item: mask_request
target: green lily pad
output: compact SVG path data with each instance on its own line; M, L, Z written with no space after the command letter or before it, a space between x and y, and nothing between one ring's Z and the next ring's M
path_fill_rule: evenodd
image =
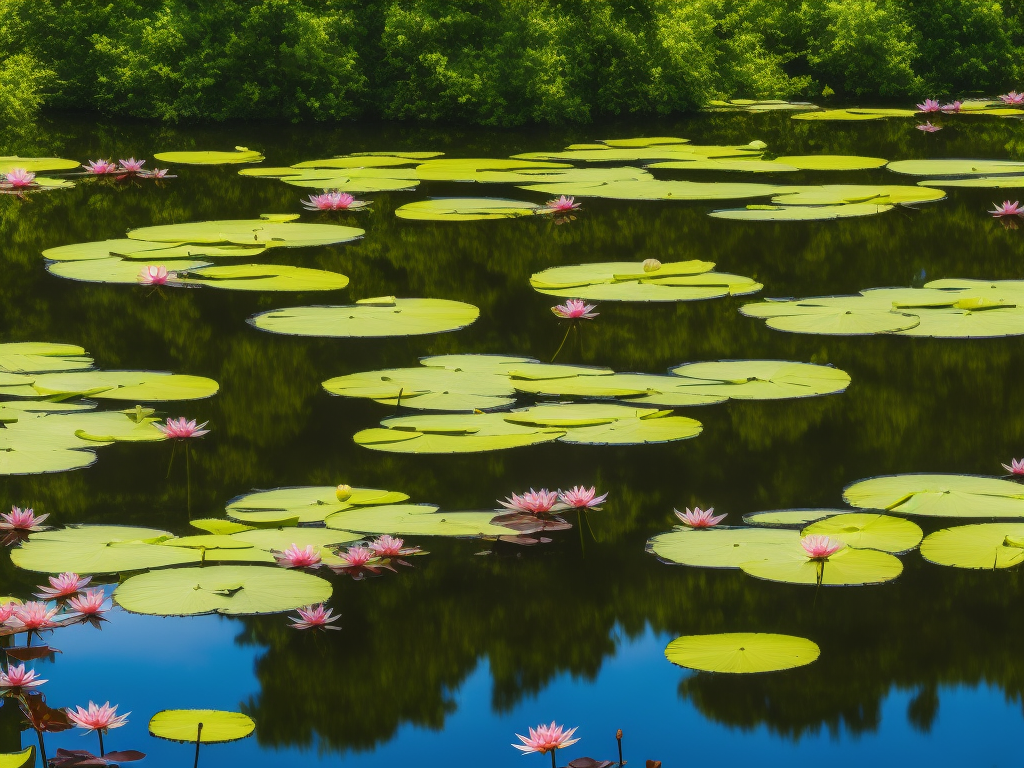
M137 421L130 415L123 412L81 411L83 412L40 414L26 417L8 425L3 434L5 438L16 442L25 438L27 444L40 444L44 438L52 438L59 442L47 444L55 448L87 448L96 445L118 442L154 442L167 439L165 435L154 426L156 418L147 418Z
M298 169L309 168L361 168L399 166L415 164L419 161L428 160L445 154L440 152L395 152L393 153L357 153L324 159L317 159L301 162L291 166Z
M55 247L43 251L42 255L47 259L55 261L72 261L96 259L105 259L115 255L123 256L140 255L152 251L156 251L174 248L175 244L169 243L141 241L126 239L112 239L107 240L77 243Z
M506 375L434 366L425 366L420 368L392 369L359 373L333 378L323 382L324 388L332 394L348 397L366 397L385 404L394 405L400 400L403 405L416 409L464 411L483 410L505 406L514 402L514 390Z
M849 109L838 109L802 112L798 114L791 115L792 119L800 120L827 121L862 121L884 119L890 117L912 117L917 114L916 110L884 108L877 109L861 108L851 108Z
M833 515L844 514L847 510L823 509L793 509L789 510L775 510L749 513L742 516L743 522L748 525L776 528L796 528L801 529L810 524Z
M496 373L507 373L510 366L517 366L524 364L536 363L538 361L532 358L509 356L497 354L453 354L451 355L440 355L421 358L420 363L425 366L443 368L460 371Z
M31 745L20 752L0 754L0 768L30 768L35 765L35 747Z
M297 175L285 175L280 180L289 185L309 189L321 189L358 194L391 191L405 191L415 189L419 183L417 179L396 178L388 176L374 176L350 171L336 171L329 174L322 171L308 172ZM359 206L353 204L349 210L356 210Z
M219 386L214 380L204 377L156 372L132 371L85 371L78 372L43 374L35 377L32 387L39 395L48 397L85 396L101 399L127 400L138 402L158 402L191 400L208 398L217 393Z
M653 537L647 544L647 551L666 561L689 566L711 568L738 568L744 563L760 559L766 559L799 547L800 536L797 531L767 528L728 528L698 529L682 528Z
M558 163L486 158L446 158L428 160L417 166L416 171L419 178L423 180L440 181L474 181L479 172L516 172L525 170L570 169L569 165Z
M772 552L770 558L742 563L740 567L747 574L760 579L784 583L829 586L853 586L883 583L894 579L902 573L903 566L900 560L891 554L871 549L844 548L824 561L810 559L799 545L780 552Z
M210 262L181 259L165 260L161 256L141 261L128 260L116 257L109 258L74 261L53 261L46 264L47 271L59 277L78 281L117 284L139 284L139 276L145 266L164 266L168 272L177 274L207 266Z
M355 306L311 306L273 310L253 316L248 322L262 330L282 334L341 338L409 336L447 332L463 328L475 321L479 315L478 308L468 303L439 299L396 299L392 297L360 300Z
M933 177L946 176L990 176L1000 174L1017 174L1024 173L1024 162L1004 160L943 159L896 160L888 164L887 169L894 172L908 175Z
M946 178L926 179L916 183L920 186L937 187L990 188L1024 188L1024 175L1006 175L1004 176L983 176L963 178Z
M211 221L146 227L128 231L129 239L153 242L164 242L176 244L192 243L251 245L258 244L279 247L295 247L328 245L352 241L365 235L363 229L330 224L312 224L291 222L277 222L264 219Z
M803 111L821 109L817 105L807 102L789 102L781 100L766 100L732 99L727 101L721 100L710 100L704 110L713 112L717 111L748 112L756 113L774 111Z
M385 420L380 429L368 429L357 432L353 439L358 444L374 450L401 453L463 453L499 450L553 441L566 434L565 430L531 427L510 423L499 413L473 413L469 414L446 414L399 417Z
M907 552L917 547L921 542L923 534L919 526L909 520L888 515L864 513L848 513L835 515L812 523L801 532L802 536L817 534L826 535L839 540L848 546L859 549L873 549L898 554Z
M285 265L270 264L264 265L245 265L213 266L189 271L180 281L185 284L207 286L220 289L248 291L321 291L338 290L348 285L350 279L342 274L321 270Z
M265 158L259 152L240 146L233 151L170 151L154 153L154 158L160 161L188 165L210 165L252 163L262 162Z
M786 206L830 206L863 205L890 206L899 204L903 205L936 201L945 198L945 193L940 190L904 185L824 185L820 186L796 187L786 192L781 192L772 198L773 203Z
M692 156L712 158L725 157L759 156L768 146L762 141L753 141L746 145L719 146L715 145L696 145L683 142L624 145L613 146L606 144L577 149L569 149L564 151L524 153L512 156L516 159L529 160L560 160L572 162L635 162L684 159Z
M268 528L252 530L234 534L230 537L265 551L284 551L294 544L301 549L311 545L320 550L330 546L352 542L361 539L361 535L342 530L333 530L329 528L299 527L286 527L282 528ZM329 553L321 551L321 556L324 557Z
M57 158L26 158L15 156L0 156L0 173L5 174L19 168L31 172L37 172L76 170L80 168L79 161Z
M241 713L215 710L163 710L154 714L149 723L149 731L151 735L171 741L198 743L219 743L235 741L248 737L255 731L255 723L251 718Z
M34 447L30 445L21 446L9 443L0 443L0 476L52 473L70 471L91 466L96 460L96 455L93 451L72 449L50 449Z
M886 204L853 203L849 204L811 206L793 205L754 206L745 208L716 210L709 213L710 217L741 221L824 221L872 215L889 211L894 206Z
M786 635L762 633L725 633L721 634L684 636L674 640L666 647L665 654L669 661L680 666L701 671L738 674L757 673L786 670L810 664L818 658L821 649L808 639Z
M687 417L666 415L659 415L650 417L618 419L611 423L581 427L569 428L559 441L566 443L604 445L627 445L665 443L697 437L703 430L703 425L698 421Z
M726 397L690 392L690 387L670 376L632 373L588 376L573 376L561 378L534 380L516 380L512 382L517 392L550 397L575 397L628 399L632 403L677 407L718 403L724 401Z
M849 486L844 491L844 500L853 507L887 510L901 514L938 517L987 518L1024 518L1024 488L1016 483L996 478L961 475L929 474L908 474L878 477L860 481Z
M839 155L809 155L805 156L783 156L770 160L751 158L696 159L689 162L683 160L654 163L647 167L659 169L699 170L711 170L761 172L831 171L864 170L878 168L887 164L887 160L880 158Z
M390 534L404 536L443 536L466 537L516 535L509 528L491 524L496 512L439 512L437 506L429 505L398 504L379 507L366 507L339 511L326 519L327 528L371 534Z
M489 198L438 198L405 204L394 210L397 217L404 219L426 221L467 221L516 218L550 211L534 203L506 199Z
M14 342L0 344L0 373L39 373L59 371L79 371L91 368L94 360L78 345L41 342Z
M676 145L687 144L691 141L685 138L677 137L636 137L638 138L613 139L601 140L600 143L612 148L642 148L656 146Z
M651 180L610 182L540 183L519 186L524 190L555 195L568 195L576 197L592 197L622 200L661 200L706 201L766 197L792 190L784 186L767 184L732 182L700 182L655 179Z
M921 555L926 561L945 566L973 569L990 569L1014 567L1024 561L1024 523L991 523L968 525L939 530L928 535L921 544Z
M129 578L118 586L113 595L116 602L129 612L168 616L198 615L212 613L228 615L250 615L283 612L307 605L325 602L332 594L330 582L307 573L250 565L233 566L213 566L152 571Z
M189 521L191 526L215 535L227 535L254 530L254 526L247 525L229 520L214 518L202 518L200 519L194 519Z
M310 486L306 487L288 487L256 492L238 497L230 501L227 506L227 513L231 518L250 523L269 523L288 518L297 518L298 523L321 522L335 512L355 506L381 505L398 503L409 499L407 494L384 490L361 488L351 488L344 500L339 500L337 488L328 486Z
M872 335L882 333L895 333L909 330L920 324L920 318L916 315L907 314L888 310L855 310L832 307L820 307L819 311L803 311L799 314L778 316L767 320L766 325L776 330L800 333L828 335Z
M828 365L768 360L736 360L685 364L669 369L672 374L684 378L687 384L692 385L694 393L723 396L733 399L784 399L835 394L845 391L851 380L846 372Z
M157 542L170 535L159 532L157 537L142 537L111 541L101 541L95 533L75 538L47 539L33 535L28 542L11 551L12 563L26 570L48 573L72 572L82 574L113 573L125 572L200 563L201 553L192 549L166 547ZM131 529L126 529L124 536L132 537ZM113 526L95 526L109 530Z

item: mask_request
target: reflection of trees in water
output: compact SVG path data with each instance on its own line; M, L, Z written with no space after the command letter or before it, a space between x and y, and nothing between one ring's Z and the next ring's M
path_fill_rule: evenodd
M340 220L366 227L368 237L352 246L274 251L269 259L342 271L353 281L340 295L242 295L212 290L167 290L151 297L129 287L74 283L45 274L39 251L60 244L121 236L127 227L297 210L301 191L273 181L240 178L229 168L179 170L181 177L161 187L70 190L36 195L28 204L0 198L0 338L79 342L106 368L154 368L212 376L223 384L216 399L166 409L211 421L214 432L195 447L193 513L219 515L228 499L251 488L341 482L402 490L447 509L486 508L512 490L587 482L611 493L607 511L590 515L597 541L581 559L573 530L551 547L473 558L481 543L424 542L433 553L412 572L337 587L344 631L313 638L286 629L280 617L247 620L246 640L268 644L258 669L263 693L249 704L267 743L308 742L315 730L332 747L366 747L390 737L403 721L440 728L453 705L453 692L484 658L494 678L493 707L503 711L565 671L592 678L615 648L611 633L617 624L633 636L649 625L668 634L759 629L806 635L822 645L822 659L804 670L737 680L699 675L684 679L680 692L717 721L797 734L820 727L874 728L882 698L893 684L917 691L907 716L921 729L934 718L934 689L944 683L990 683L1019 698L1024 670L1013 653L1020 576L943 571L905 555L908 571L894 586L820 591L761 583L738 574L665 567L643 552L645 538L672 526L672 506L716 506L735 525L743 512L792 506L838 506L843 485L876 474L912 471L991 473L1024 446L1024 417L1006 408L1022 369L1019 340L966 341L798 336L774 332L736 312L745 298L658 306L604 304L588 331L583 362L654 373L688 360L757 357L833 362L854 377L847 394L804 401L739 403L686 410L707 427L698 439L663 446L609 447L549 445L479 456L419 457L380 454L354 447L350 435L392 413L383 405L328 397L319 386L328 377L363 370L414 365L419 356L452 352L497 352L549 357L560 338L550 299L532 292L526 278L547 266L593 260L703 258L766 283L765 296L810 296L945 277L1018 278L1022 241L983 214L991 194L960 189L947 202L855 221L802 225L744 225L707 218L711 203L586 201L578 220L564 227L531 220L454 225L399 222L392 208L428 194L485 194L540 199L506 186L431 185L416 193L375 195L373 212ZM144 155L175 145L260 147L275 165L354 149L426 149L495 156L638 131L636 124L529 134L407 128L178 128L70 122L32 136L34 152L86 157ZM184 476L164 482L169 445L105 447L93 469L59 475L0 479L0 502L32 504L55 519L186 528ZM481 319L465 331L424 338L345 342L264 335L242 322L253 312L304 303L337 303L382 294L465 299L481 307ZM777 154L826 151L902 158L919 154L920 137L910 123L889 122L842 131L774 116L729 115L642 128L719 144L763 138ZM947 156L1005 157L1010 123L982 119L939 134ZM3 560L0 571L14 593L26 592L35 580ZM843 176L849 182L914 183L880 170ZM822 176L793 174L772 183L814 182Z

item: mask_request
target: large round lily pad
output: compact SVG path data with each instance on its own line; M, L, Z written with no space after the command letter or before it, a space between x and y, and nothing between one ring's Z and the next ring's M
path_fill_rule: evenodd
M516 535L510 529L491 523L496 512L440 512L436 506L430 505L397 504L379 507L365 507L340 511L327 518L326 522L327 528L371 534L391 534L403 536L446 536L463 537Z
M925 560L939 565L972 569L990 569L1014 567L1024 561L1024 523L990 523L968 525L939 530L928 535L921 544L921 555Z
M149 723L149 731L151 735L173 741L197 743L221 743L239 740L247 737L255 731L255 723L251 718L241 713L216 710L165 710L155 713Z
M1003 160L959 159L918 159L894 161L888 164L887 169L897 173L918 176L989 176L999 174L1012 174L1024 172L1024 162Z
M26 570L48 573L73 572L83 574L130 572L154 568L200 563L201 553L195 549L166 547L160 544L170 536L162 531L145 532L126 529L122 532L107 532L112 526L98 526L69 530L82 533L76 537L66 533L62 538L43 538L35 534L25 543L11 552L12 563ZM148 533L158 534L151 537Z
M691 529L687 528L661 534L650 539L647 544L647 550L663 560L688 566L712 568L739 568L742 563L760 559L766 559L799 547L800 537L798 531L767 528L733 528Z
M355 506L381 505L398 503L409 499L408 495L398 492L364 488L350 488L343 500L339 499L337 489L330 486L302 486L259 491L232 499L227 506L227 513L233 519L256 523L268 523L295 517L297 523L308 523L321 522L335 512Z
M129 400L135 402L158 402L191 400L208 398L217 393L219 386L217 382L209 378L160 372L130 371L89 371L83 372L43 374L35 378L32 386L40 396L86 396L101 399Z
M515 391L507 376L488 371L437 366L424 366L419 368L391 369L352 374L327 380L322 385L332 394L348 397L365 397L390 405L399 404L418 409L460 411L484 410L508 405L514 402Z
M744 523L748 525L775 528L796 528L801 529L810 524L836 514L845 514L847 510L825 509L807 509L773 510L745 514L742 518Z
M306 573L252 565L233 566L211 566L199 568L180 568L150 572L134 576L121 583L114 592L114 598L120 606L131 612L166 616L217 613L229 615L248 615L283 612L307 605L325 602L332 594L330 582Z
M717 395L735 399L783 399L835 394L845 391L851 380L849 374L832 366L776 360L733 360L684 364L670 369L670 373L684 378L687 384L693 385L693 392L697 394Z
M785 670L810 664L818 658L821 649L808 639L786 635L762 633L725 633L720 634L684 636L672 641L665 650L666 659L677 665L702 671L726 673L758 673Z
M893 206L887 203L843 203L831 205L789 205L749 206L745 208L715 210L710 213L710 217L739 221L824 221L873 215L890 211Z
M290 247L325 245L347 242L363 236L364 230L356 228L330 224L315 224L290 222L275 222L264 219L212 221L145 227L129 231L127 236L132 239L154 242L181 243L218 243L243 245L262 244L269 246Z
M233 151L168 151L155 153L153 158L164 162L188 165L208 165L254 163L261 162L265 159L262 154L254 150L239 146Z
M771 552L768 558L743 563L739 566L745 573L760 579L785 583L827 586L852 586L885 583L899 576L903 568L901 561L891 554L871 549L857 549L847 546L823 561L810 559L798 544L783 551Z
M516 218L546 212L547 209L533 203L507 199L489 198L439 198L405 204L394 210L397 217L404 219L426 221L468 221Z
M815 534L828 536L841 541L849 547L874 549L899 554L912 550L921 543L923 533L919 526L909 520L889 515L865 513L848 513L831 516L808 525L802 532L803 536Z
M76 345L44 342L13 342L0 344L0 373L37 373L61 371L79 371L91 368L93 362L84 349Z
M853 507L888 510L901 514L940 517L984 518L1024 518L1024 487L1016 483L996 478L961 475L923 474L907 474L879 477L860 481L849 486L844 491L844 500Z
M360 300L355 306L310 306L273 310L253 316L249 322L259 329L281 334L343 338L407 336L438 333L457 330L474 322L480 314L478 308L468 303L439 299L396 299L392 297Z

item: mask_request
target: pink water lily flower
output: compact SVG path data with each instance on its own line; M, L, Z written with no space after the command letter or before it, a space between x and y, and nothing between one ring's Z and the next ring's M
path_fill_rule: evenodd
M23 509L12 505L12 511L7 514L0 513L0 530L17 530L38 532L47 528L41 525L49 515L47 514L36 516L31 508Z
M6 183L12 187L17 189L29 187L33 185L36 174L21 168L16 168L5 174Z
M115 173L118 169L116 164L109 160L100 159L96 161L88 161L88 165L81 165L89 174L99 175Z
M119 160L119 166L118 171L122 173L140 173L146 161L144 160L137 160L133 157L126 160L123 159Z
M536 729L529 728L529 738L516 733L516 737L522 742L521 746L513 743L512 746L524 753L545 753L570 746L576 743L580 740L571 738L578 728L573 728L567 731L563 731L564 726L557 726L553 720L550 726L541 724Z
M558 492L545 489L535 491L531 488L529 492L520 495L514 493L504 501L498 501L502 506L515 512L527 512L535 515L549 512L553 510L558 499Z
M310 195L307 200L302 200L301 204L308 210L330 211L347 210L357 202L351 194L344 193L337 191L327 192L317 195Z
M707 528L717 526L728 514L723 514L717 516L713 514L715 508L710 508L706 510L702 510L697 506L692 511L687 507L684 514L674 509L675 515L686 525L692 528Z
M12 601L0 605L0 624L6 624L10 618L11 619L14 613L14 608L19 604L13 601Z
M917 125L916 128L921 131L926 132L933 133L943 129L942 127L931 124L930 121L926 121L926 123Z
M180 417L176 419L168 418L165 425L158 424L154 424L155 427L165 434L168 438L177 439L184 439L200 437L209 433L209 430L202 429L209 423L205 422L197 426L197 421L194 419L186 421L186 417Z
M321 557L317 548L311 544L301 549L294 542L289 548L283 551L273 553L277 563L283 567L290 568L318 567L322 564Z
M596 497L596 487L585 488L581 486L577 486L567 491L558 491L558 497L561 502L570 508L578 509L583 508L599 508L598 505L607 499L608 493Z
M582 205L574 202L574 197L562 195L558 198L545 202L546 207L555 212L566 212L579 209Z
M365 566L373 560L375 556L373 550L361 545L350 547L343 553L339 553L339 557L343 560L346 568L361 568Z
M101 589L88 589L81 595L73 597L68 601L67 606L75 613L87 617L94 617L106 612L109 608L109 603L106 599L105 592Z
M926 99L923 104L917 104L918 111L926 113L939 112L941 109L940 103L936 100L932 99Z
M1024 104L1024 93L1018 93L1015 91L1011 91L1007 94L1001 95L998 97L1005 105L1019 105Z
M1019 460L1011 459L1011 465L1002 464L1001 466L1010 473L1014 475L1024 475L1024 459Z
M37 687L47 682L47 680L38 678L38 674L34 670L30 671L26 671L24 664L19 665L8 665L6 671L0 669L0 688L5 689L28 689Z
M1011 202L1007 200L1000 206L993 202L994 208L988 212L994 217L1019 216L1024 216L1024 209L1018 201Z
M177 273L169 272L165 266L161 265L150 265L142 268L137 278L138 282L143 285L165 285L168 281L177 279Z
M593 311L597 305L588 305L583 300L577 299L569 299L563 304L552 307L551 311L559 317L565 319L592 319L600 314Z
M941 107L941 111L945 113L958 113L961 111L962 103L959 99L948 104L946 104Z
M51 608L44 602L30 601L14 607L12 615L5 623L9 626L21 631L37 631L55 626L55 622L51 621L58 612L58 607Z
M318 629L339 630L341 627L327 626L341 618L332 614L332 609L328 609L322 604L312 605L297 609L299 617L288 617L292 622L289 626L296 629Z
M832 538L826 535L815 535L804 536L801 540L801 545L810 559L826 559L837 552L844 547L843 542Z
M91 577L82 577L75 573L65 572L56 577L49 576L50 587L40 586L36 597L46 600L59 599L65 598L78 593L91 581Z
M129 712L122 715L116 715L118 705L110 706L109 701L100 707L90 701L87 710L79 706L72 710L69 706L66 710L68 718L78 727L91 731L100 731L104 733L111 729L121 727L127 723Z
M153 169L143 173L145 178L154 179L161 179L166 177L170 169Z

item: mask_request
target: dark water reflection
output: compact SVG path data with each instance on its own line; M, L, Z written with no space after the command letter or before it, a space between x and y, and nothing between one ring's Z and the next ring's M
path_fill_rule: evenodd
M701 258L765 283L765 296L809 296L952 277L1020 279L1024 232L1005 229L984 213L996 194L956 189L943 203L868 218L826 223L746 224L708 218L709 204L588 201L576 221L559 227L547 220L444 224L399 222L394 207L430 195L475 194L544 199L509 187L425 184L417 192L374 195L373 211L341 219L367 228L365 239L349 246L275 251L280 262L333 269L352 277L349 288L326 300L335 303L384 294L462 299L481 307L480 321L458 334L382 341L309 340L261 334L243 321L258 310L325 301L324 296L137 289L62 281L44 272L40 250L67 243L115 237L136 226L298 211L301 191L281 183L237 177L235 168L181 168L169 183L117 189L91 187L0 202L0 341L45 340L82 344L103 368L152 368L210 376L222 383L217 398L171 409L210 422L214 431L193 454L192 514L219 517L228 499L251 488L339 483L396 489L446 509L485 509L512 490L594 483L611 495L605 512L593 513L584 548L573 530L548 547L476 557L480 542L430 541L415 570L360 583L337 580L334 600L344 615L344 631L313 638L287 629L280 616L237 622L241 654L254 645L259 692L234 695L257 720L259 745L283 749L317 744L327 755L383 745L408 725L442 729L457 710L455 693L483 662L492 677L491 716L507 714L566 674L594 680L620 649L616 639L724 631L777 631L810 637L823 648L819 662L798 671L739 679L683 674L666 663L644 667L652 689L665 679L680 680L676 701L717 724L759 729L774 736L756 747L762 758L813 732L872 733L881 727L883 704L893 687L912 692L903 718L919 732L930 732L948 686L988 686L981 706L1000 711L1024 691L1020 573L969 573L928 566L913 552L900 579L890 586L820 591L759 582L742 575L668 567L643 552L646 538L671 526L673 506L711 505L737 523L743 513L762 509L840 505L843 485L870 475L923 471L991 474L1024 448L1024 419L1015 400L1024 360L1019 339L976 341L813 337L778 333L738 314L740 299L653 306L603 304L574 359L623 371L659 372L687 360L775 358L831 363L851 373L853 384L845 395L795 402L737 403L689 409L706 427L700 438L675 444L618 448L554 444L470 457L380 455L354 446L350 435L391 413L385 406L329 397L319 382L348 372L412 365L422 355L455 352L511 353L550 359L563 330L526 278L544 267L588 261ZM57 117L0 149L80 158L143 156L168 148L259 148L272 166L359 150L439 150L454 156L497 156L640 132L686 136L701 143L744 143L760 137L779 155L827 152L896 157L1020 157L1017 121L963 117L939 134L921 135L909 120L866 124L799 124L778 115L739 115L529 133L385 126L172 128ZM63 475L0 479L0 504L27 504L61 522L126 523L187 530L184 466L166 480L168 445L104 448L95 467ZM910 178L875 170L858 174L781 174L780 183L913 183ZM641 712L645 701L625 701L613 686L592 686L609 711ZM2 592L25 593L35 581L4 559ZM501 742L476 755L511 762Z

